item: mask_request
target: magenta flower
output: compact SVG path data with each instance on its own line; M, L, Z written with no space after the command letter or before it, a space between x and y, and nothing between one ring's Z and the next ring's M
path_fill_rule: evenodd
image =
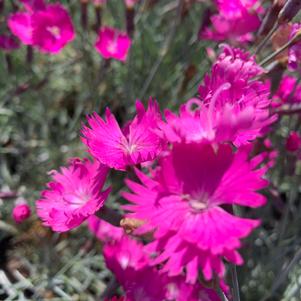
M87 118L90 127L84 127L82 133L84 137L83 142L87 145L90 152L100 163L119 170L125 170L127 166L134 165L144 162L154 160L160 152L162 148L162 142L155 132L161 119L158 105L156 101L150 100L146 111L141 102L137 101L136 104L137 115L128 125L126 129L122 131L115 118L111 113L109 109L106 110L105 120L95 113Z
M37 47L42 51L48 53L56 54L60 52L66 45L74 39L75 35L73 25L70 17L66 9L62 5L58 4L48 5L46 9L37 11L32 17L33 35L33 45Z
M144 251L143 244L125 236L111 244L105 244L103 251L104 256L107 267L113 272L117 280L121 285L125 293L125 300L130 301L140 301L144 300L153 301L163 301L167 300L186 301L220 301L217 295L213 290L204 288L199 284L193 285L187 284L182 276L176 277L169 277L165 274L160 273L158 269L149 265L149 260Z
M244 263L237 250L241 245L241 239L247 237L253 229L259 225L259 221L235 216L225 209L233 205L256 207L264 205L266 201L265 197L256 192L267 185L267 181L262 178L267 168L256 169L265 157L261 155L248 161L249 149L242 148L235 154L229 145L224 144L216 145L201 143L192 143L188 144L174 144L169 154L161 159L154 178L150 178L137 169L136 173L142 184L127 180L127 186L132 192L124 192L123 197L132 203L123 207L129 211L128 217L144 220L145 224L137 230L137 234L154 231L154 240L146 247L152 255L158 255L152 264L163 264L163 271L167 272L169 276L181 275L186 269L186 282L195 283L198 278L198 272L200 268L206 280L212 279L215 272L221 278L224 274L224 268L223 259L238 265Z
M272 97L272 101L271 105L274 107L278 107L285 104L297 104L301 103L301 87L298 83L297 85L297 80L294 76L285 75L281 80L277 90ZM270 82L266 82L269 88L270 90Z
M298 68L301 58L301 43L300 41L291 46L289 50L288 63L289 67L293 70L295 70ZM301 31L301 23L294 23L292 26L292 28L290 38L291 40L297 34Z
M44 225L52 228L53 231L60 232L68 231L78 226L89 217L94 214L102 207L110 192L110 187L104 191L100 192L106 179L108 168L96 162L93 163L87 159L82 160L78 159L72 159L68 167L62 167L60 172L54 171L50 172L54 181L48 183L48 189L42 192L42 198L36 202L37 212L38 216L42 219Z
M3 34L1 35L0 36L0 49L1 49L8 52L16 49L19 48L19 43L10 35Z
M35 1L25 0L23 3L28 12L18 12L10 16L8 20L8 25L12 33L18 37L25 45L32 45L43 52L54 54L59 53L65 45L73 40L75 35L71 19L66 9L60 4L53 4L45 5L43 1Z
M115 241L121 239L121 238L124 234L123 228L114 226L95 216L90 216L88 219L88 227L89 229L100 241L105 242L110 242Z
M12 216L13 218L16 223L21 223L30 217L31 213L31 211L30 207L27 203L27 202L22 199L22 200L18 202L18 199L16 205L13 209L12 214Z
M131 45L131 40L127 34L118 30L114 28L108 27L103 27L99 32L97 40L95 44L96 50L106 59L112 58L120 61L125 62Z
M287 151L292 152L294 152L300 149L301 145L301 139L300 135L296 132L292 131L289 135L286 141L286 142L285 146Z
M260 19L258 15L259 12L262 12L263 8L258 4L258 0L249 0L245 1L241 0L218 0L217 2L218 14L211 17L212 28L205 28L200 37L206 39L218 41L229 40L240 42L247 42L253 39L252 32L256 31L260 24Z
M255 76L260 75L263 71L256 63L253 57L249 57L249 54L226 46L224 50L215 63L212 68L211 75L205 75L204 84L199 87L200 99L195 98L182 105L178 116L167 110L165 111L166 123L161 125L163 138L167 139L170 142L200 142L204 140L208 141L223 142L232 142L237 146L246 144L263 134L262 130L276 120L276 116L270 116L270 108L269 89L266 84L253 79Z
M32 45L32 30L33 32L31 21L31 14L30 14L26 12L17 12L17 13L10 15L9 19L8 20L8 26L12 33L21 40L22 43L26 45Z

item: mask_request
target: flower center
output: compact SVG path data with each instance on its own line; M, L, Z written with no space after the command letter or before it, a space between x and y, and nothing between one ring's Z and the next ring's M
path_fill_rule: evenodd
M60 36L60 28L56 26L50 26L45 29L52 34L55 38L59 38Z
M79 188L78 190L73 193L65 194L64 199L68 206L73 209L77 209L81 207L88 202L91 197L89 193Z
M183 199L188 202L188 203L194 212L199 212L208 208L209 206L209 197L207 193L205 192L197 192L199 193L188 194L183 196Z

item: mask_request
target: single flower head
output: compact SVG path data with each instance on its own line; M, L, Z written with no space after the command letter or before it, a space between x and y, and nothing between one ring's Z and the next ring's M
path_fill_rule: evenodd
M295 152L300 149L301 145L301 139L300 135L296 132L292 131L289 135L286 141L286 142L285 146L287 151L291 152Z
M298 68L301 58L301 42L299 41L290 47L289 52L288 62L289 66L292 70L296 70ZM292 26L290 37L290 39L294 38L296 35L300 33L301 29L301 23L294 23Z
M83 128L82 133L84 137L83 142L87 145L89 150L93 157L103 164L116 169L125 170L127 166L134 165L148 161L154 160L161 150L162 146L162 141L155 132L161 120L159 109L156 101L150 100L147 110L144 108L141 102L137 101L136 106L137 114L123 131L108 108L105 114L105 120L95 113L87 118L89 126Z
M78 226L89 217L94 214L102 207L110 192L110 187L102 192L101 190L105 182L108 168L96 162L92 162L87 159L82 160L78 159L72 159L68 167L62 167L60 171L51 171L53 181L48 183L48 189L42 192L42 197L36 202L37 212L38 216L42 219L44 225L52 228L53 231L60 232L68 231Z
M22 43L26 45L32 45L32 31L31 14L27 12L18 12L9 16L8 21L8 26L11 32L18 38L19 38Z
M75 35L74 28L70 17L67 10L60 4L54 4L52 5L48 5L45 10L40 10L36 12L32 15L32 25L33 31L32 33L33 45L39 48L43 52L54 54L58 53L70 42L74 39Z
M100 29L97 40L95 44L96 50L106 59L112 58L120 61L125 62L131 45L131 40L127 34L118 30L114 28L108 27L104 27Z
M235 216L231 212L231 206L236 205L252 207L258 207L264 205L266 201L264 196L260 195L257 191L267 186L267 181L262 178L267 168L257 168L264 158L260 155L249 161L249 148L241 148L235 153L228 144L213 145L205 143L175 143L169 153L160 160L155 178L150 178L137 169L136 173L142 184L127 180L127 186L133 192L124 192L123 196L132 203L123 207L130 212L127 217L142 220L146 222L137 230L137 234L154 231L154 241L149 244L147 248L151 254L156 256L152 264L163 264L162 271L167 272L169 276L181 275L186 269L186 282L196 283L200 269L206 281L212 279L215 274L223 278L225 268L223 263L224 259L238 265L244 263L237 250L241 247L241 239L247 237L253 229L259 225L259 221Z
M121 239L121 238L124 234L124 232L123 228L114 226L99 218L93 215L88 218L88 227L89 229L100 241L105 242L112 242Z
M116 240L112 243L108 243L104 245L103 252L107 267L112 271L125 292L125 300L132 301L175 301L220 301L217 295L212 289L206 289L199 284L193 285L185 283L185 278L181 276L175 277L169 277L165 274L160 272L158 268L150 265L143 244L127 236L123 236L120 240Z
M12 212L12 216L15 222L19 224L20 223L21 223L27 219L31 216L31 211L30 207L27 203L23 198L20 198L16 200L16 204Z

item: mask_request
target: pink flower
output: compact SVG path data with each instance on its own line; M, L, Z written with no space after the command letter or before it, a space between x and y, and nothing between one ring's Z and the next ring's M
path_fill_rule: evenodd
M301 42L299 41L292 46L290 47L289 52L288 62L289 66L292 70L296 70L298 67L299 63L301 59ZM291 33L290 38L291 39L297 34L301 31L301 23L296 23L292 25L292 29Z
M96 50L106 59L112 58L120 61L125 62L131 45L131 40L127 34L118 30L114 28L108 27L104 27L100 30L95 46Z
M43 1L35 1L25 0L24 3L27 12L18 12L10 16L8 20L8 25L12 33L18 37L25 45L33 45L43 52L55 54L60 52L65 45L73 40L75 35L71 19L66 9L60 4L53 4L45 5Z
M26 202L22 201L22 202L16 204L16 205L13 210L12 215L13 218L16 223L21 223L25 220L29 218L31 214L31 210L29 206Z
M82 160L78 159L72 159L68 167L62 167L60 172L54 171L50 172L54 181L48 183L48 189L42 192L42 197L36 204L38 216L42 219L44 225L51 227L53 231L60 232L68 231L78 226L89 217L94 214L102 207L110 192L110 187L104 191L100 192L106 179L108 168L96 162L92 163L87 159Z
M5 50L3 51L8 51L8 52L16 49L19 48L19 44L12 36L3 34L4 35L0 35L0 49Z
M125 4L128 9L132 9L137 3L139 0L124 0Z
M33 45L37 47L42 51L48 53L56 54L60 52L66 45L74 39L75 35L74 30L71 19L66 9L62 5L58 4L48 5L45 10L40 10L33 14L32 18L33 34L32 36L33 40Z
M167 300L184 301L219 301L217 294L212 290L203 288L200 284L192 285L186 284L182 276L176 277L169 277L165 274L160 273L158 269L149 265L149 260L144 251L143 244L128 237L124 237L110 244L105 244L103 251L104 256L107 267L113 272L117 280L121 285L125 293L125 300L130 301L140 301L144 300L153 301L163 301Z
M10 15L9 19L8 20L8 26L12 33L21 40L22 43L26 45L32 45L32 31L31 16L29 13L25 12L17 12L17 13Z
M296 86L297 79L292 76L284 75L279 85L277 90L274 94L272 98L272 106L274 107L278 107L285 104L296 104L301 103L301 86L299 85ZM267 85L270 86L270 82L267 82Z
M233 215L229 206L236 205L252 207L259 207L265 204L266 200L264 196L260 195L257 191L267 186L267 181L262 178L267 168L256 169L265 157L258 156L249 161L249 148L241 148L235 154L229 144L213 145L202 143L179 144L175 143L167 155L161 159L154 178L150 178L137 169L136 173L142 185L127 179L126 183L131 192L124 192L123 197L132 203L123 207L129 211L128 217L144 220L145 224L137 230L137 234L154 231L154 241L147 246L148 251L153 255L157 255L152 264L163 264L162 272L167 272L169 276L181 275L186 269L186 281L194 284L197 280L200 267L206 280L212 279L215 272L221 278L224 274L223 258L237 265L244 263L237 250L241 245L241 239L247 237L253 229L259 225L259 221L238 217ZM228 208L229 212L224 208Z
M232 49L227 45L212 68L211 75L205 75L204 84L199 87L200 99L195 98L182 105L178 116L167 110L165 113L167 123L162 125L162 130L163 136L170 142L178 142L182 141L191 142L195 141L199 142L203 140L209 141L222 142L227 141L232 142L237 146L244 145L262 135L262 129L275 121L276 116L270 116L270 107L269 90L265 83L252 79L264 71L256 64L254 57L249 57L249 54L244 52L239 49Z
M294 152L300 149L301 145L301 138L300 136L297 132L291 131L286 141L286 142L285 146L287 151L292 152Z
M95 216L90 216L88 219L88 227L91 232L100 240L103 242L110 242L121 239L121 238L124 234L123 228L114 226Z
M262 12L263 8L259 5L257 0L218 0L217 3L219 14L215 15L211 17L212 28L206 28L201 34L201 38L206 39L218 41L227 40L232 40L240 42L247 42L253 39L252 35L251 33L258 29L260 23L260 19L258 15L259 12Z
M161 140L155 132L161 120L161 118L157 102L150 100L146 111L141 102L137 101L136 104L137 115L129 124L126 129L121 130L115 118L111 113L109 109L106 110L106 117L103 119L95 113L87 118L90 127L84 127L82 133L84 137L83 141L88 147L91 154L104 165L120 170L125 170L127 166L134 165L144 162L154 160L161 150L162 146Z

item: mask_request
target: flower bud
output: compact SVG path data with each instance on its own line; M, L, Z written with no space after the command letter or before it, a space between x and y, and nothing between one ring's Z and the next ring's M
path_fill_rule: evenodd
M286 145L285 146L287 151L292 152L294 152L298 150L301 146L301 138L297 132L292 131L289 135L286 141Z
M29 218L31 214L31 210L29 206L26 202L25 200L21 200L23 201L18 203L18 199L17 202L17 203L13 210L12 215L13 218L16 223L21 223L25 220Z

